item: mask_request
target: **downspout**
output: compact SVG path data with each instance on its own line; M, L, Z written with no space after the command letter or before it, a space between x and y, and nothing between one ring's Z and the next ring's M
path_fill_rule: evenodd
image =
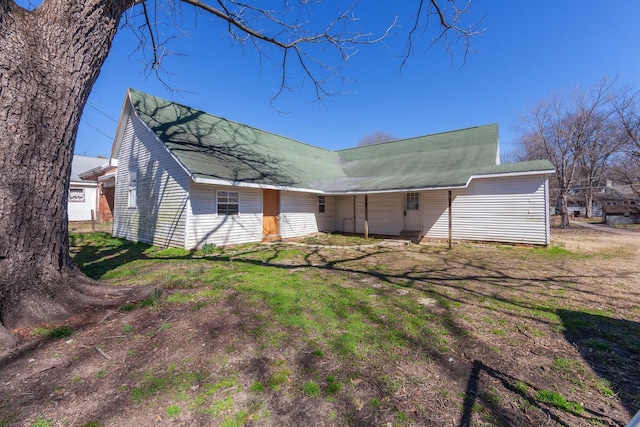
M191 196L192 190L193 180L189 179L189 184L188 189L186 193L186 206L185 225L184 223L185 228L183 246L184 250L190 250L195 248L190 247L189 243L191 220Z
M448 192L448 248L452 250L452 192L450 189Z

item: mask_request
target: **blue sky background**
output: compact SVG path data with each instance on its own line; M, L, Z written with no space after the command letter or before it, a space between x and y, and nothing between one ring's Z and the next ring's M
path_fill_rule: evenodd
M331 82L329 89L346 93L317 102L308 82L294 79L293 83L302 84L296 91L287 93L273 104L269 102L278 88L280 73L278 57L262 58L250 47L240 48L225 37L225 27L203 14L198 17L196 27L189 12L182 18L187 35L169 44L171 49L185 55L168 57L162 66L169 74L165 79L175 91L170 91L152 75L145 75L145 58L135 51L137 41L130 29L124 28L117 33L113 48L92 91L81 122L75 150L76 154L109 156L126 89L130 87L194 107L219 116L331 150L356 146L361 137L378 130L403 138L498 122L503 155L517 138L515 128L519 119L534 102L552 93L581 84L591 86L606 76L637 87L640 83L640 2L636 0L601 1L581 0L552 1L488 0L474 2L469 22L483 20L484 33L471 41L473 52L462 66L464 45L456 45L454 58L445 52L445 45L436 45L425 53L419 48L400 73L401 57L406 39L406 30L413 17L416 2L389 2L378 0L362 0L356 11L361 27L379 33L398 14L402 26L382 44L364 47L342 67L341 72L348 80ZM318 22L333 12L338 1L325 1ZM417 40L424 47L431 41L428 34ZM333 57L327 62L338 64Z

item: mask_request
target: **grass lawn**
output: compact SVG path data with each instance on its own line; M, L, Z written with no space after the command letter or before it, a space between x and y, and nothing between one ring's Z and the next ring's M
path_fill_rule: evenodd
M0 387L0 425L54 426L167 425L271 426L556 425L624 425L640 407L640 243L635 236L616 236L583 229L556 232L548 249L462 243L449 250L442 243L401 247L368 246L322 248L322 238L314 238L308 247L288 244L247 245L190 252L174 248L164 249L113 238L105 233L71 234L73 257L86 275L117 286L155 285L160 291L148 300L129 303L117 310L97 310L82 314L63 325L45 325L23 333L24 338L41 340L41 346L4 362ZM364 242L349 237L354 246Z

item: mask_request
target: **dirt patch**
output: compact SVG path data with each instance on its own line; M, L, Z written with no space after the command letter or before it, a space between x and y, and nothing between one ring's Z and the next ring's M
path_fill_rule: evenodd
M640 335L640 242L633 238L580 229L554 230L552 250L494 245L460 244L450 251L443 244L413 245L399 248L349 249L302 248L283 245L235 250L233 256L148 260L131 268L144 281L156 280L165 290L159 302L115 311L91 310L67 323L76 332L63 338L33 338L32 331L24 331L23 351L1 358L0 426L238 425L273 426L460 425L624 425L640 407L640 364L638 343ZM301 293L319 280L333 296L325 322L336 322L336 332L330 335L318 325L306 326L320 308L321 292L308 298ZM271 301L275 288L268 287L269 280L280 281L289 298ZM376 342L384 351L365 351L374 332L392 342ZM267 284L253 291L248 276ZM111 283L130 282L133 277L120 274ZM351 324L368 326L362 330L349 330ZM173 272L189 280L176 281Z

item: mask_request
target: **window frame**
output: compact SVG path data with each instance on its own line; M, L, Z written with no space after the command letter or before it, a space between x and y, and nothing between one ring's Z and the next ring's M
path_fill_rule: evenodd
M134 209L138 207L137 200L137 190L138 186L137 171L130 171L128 179L128 208Z
M216 212L218 216L239 216L240 194L238 191L218 190L216 192Z
M318 212L321 213L326 213L326 197L323 195L319 195L318 198Z
M70 188L69 191L69 202L74 203L84 203L86 200L86 196L85 189L83 188ZM80 192L82 195L81 199L72 196L72 192L76 192L76 193Z
M405 198L405 202L406 210L414 210L419 211L420 209L420 200L419 193L417 192L407 192Z

